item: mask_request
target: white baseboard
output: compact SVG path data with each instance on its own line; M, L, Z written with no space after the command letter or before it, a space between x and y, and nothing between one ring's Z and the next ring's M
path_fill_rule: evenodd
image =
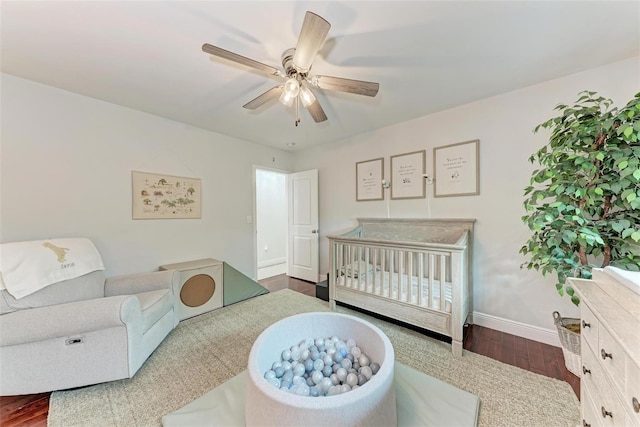
M473 312L473 323L477 325L507 333L531 340L540 342L554 346L561 347L557 331L526 324L519 322L490 315L478 312Z
M269 267L282 264L287 262L287 258L286 257L282 257L280 258L276 258L262 261L257 263L258 270L259 269Z
M260 280L278 275L282 274L286 274L287 270L287 263L283 263L262 268L258 268L257 273L257 279Z

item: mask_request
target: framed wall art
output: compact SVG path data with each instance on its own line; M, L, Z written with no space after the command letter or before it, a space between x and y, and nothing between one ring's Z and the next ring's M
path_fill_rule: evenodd
M402 199L425 198L426 194L426 185L424 177L426 160L426 150L423 150L414 152L391 156L390 160L391 170L391 199Z
M479 140L473 140L434 148L434 197L443 197L477 195L479 194Z
M200 179L150 173L136 171L132 171L132 219L184 219L201 218L201 206L202 196Z
M384 158L378 158L356 163L356 201L365 201L384 200L384 195L382 185L382 180L384 176Z

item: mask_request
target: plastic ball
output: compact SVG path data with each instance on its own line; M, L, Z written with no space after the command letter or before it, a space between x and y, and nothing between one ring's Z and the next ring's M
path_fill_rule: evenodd
M362 353L360 348L358 347L354 347L351 349L351 353L356 359L360 357Z
M290 361L291 359L291 351L287 349L288 350L283 350L281 357L283 361Z
M370 380L373 375L373 373L371 367L367 366L363 366L362 368L361 366L359 373L365 376L367 380Z
M346 379L348 374L346 369L342 368L339 368L336 373L336 375L340 382L344 382Z
M294 367L293 372L295 376L302 376L305 372L305 368L303 364L299 364Z
M345 358L340 362L340 366L345 369L347 369L347 370L352 368L352 361L347 358Z
M339 384L340 382L336 374L331 374L330 378L334 386Z
M329 377L333 372L332 366L325 366L322 371L322 373L325 377Z
M368 380L365 375L362 374L358 374L357 379L358 377L358 385L363 386Z
M370 360L368 356L366 354L362 354L359 358L358 360L361 367L367 366L370 364Z
M351 373L347 375L346 382L349 386L353 387L353 386L358 384L358 378L356 374Z
M373 375L377 374L380 368L380 366L379 364L374 362L375 363L371 363L370 365Z

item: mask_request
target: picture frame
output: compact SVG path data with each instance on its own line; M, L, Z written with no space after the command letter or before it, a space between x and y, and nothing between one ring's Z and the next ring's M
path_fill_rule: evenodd
M426 183L423 176L425 172L426 162L426 150L417 151L396 155L390 157L391 177L391 199L414 199L426 197Z
M479 195L479 140L472 140L434 148L434 197L445 197Z
M384 158L378 158L359 162L356 163L356 201L369 201L384 200L384 194L382 186L382 180L384 177Z
M132 219L196 219L201 218L202 194L201 179L136 171L132 171Z

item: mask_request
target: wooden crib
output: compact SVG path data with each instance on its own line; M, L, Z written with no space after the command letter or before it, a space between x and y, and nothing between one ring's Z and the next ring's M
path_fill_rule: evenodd
M344 234L328 236L330 245L329 299L332 308L340 302L401 321L451 337L453 355L462 356L463 330L465 322L471 323L472 301L472 278L471 269L473 228L475 220L471 219L358 219L358 226Z

